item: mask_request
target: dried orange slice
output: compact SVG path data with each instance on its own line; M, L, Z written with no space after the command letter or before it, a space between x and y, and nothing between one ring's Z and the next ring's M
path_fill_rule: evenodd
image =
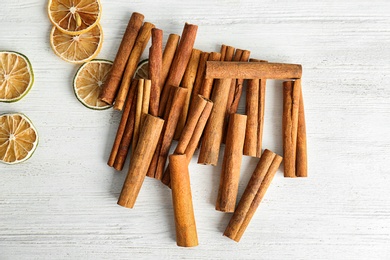
M87 32L79 35L71 35L65 34L60 31L54 26L51 32L50 39L51 46L55 53L61 58L66 61L73 63L83 63L91 60L98 55L102 46L103 38L103 34L101 26L99 24Z
M49 18L54 25L61 31L66 34L75 35L84 33L88 31L94 27L98 24L101 16L101 12L102 8L99 0L49 0L48 8L48 12Z
M12 114L4 114L0 116L0 161L7 164L14 164L22 162L26 160L31 157L37 146L38 142L38 136L37 132L32 123L25 115L18 113Z
M139 79L148 79L149 77L149 60L147 59L140 61L136 69L134 76L134 78Z
M21 54L16 52L6 51L0 51L0 102L15 102L19 100L25 96L31 88L33 84L34 78L33 71L30 63L27 57Z
M102 87L108 76L111 70L112 66L112 62L105 60L93 60L82 65L78 70L74 78L73 85L74 91L77 98L83 105L89 108L97 110L102 110L112 107L106 103L102 101L98 98Z

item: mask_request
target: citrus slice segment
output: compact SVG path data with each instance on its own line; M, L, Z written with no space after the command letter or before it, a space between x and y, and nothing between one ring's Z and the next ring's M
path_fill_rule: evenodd
M147 59L140 61L136 69L134 76L134 78L139 79L148 79L149 77L149 63L148 59Z
M90 30L98 24L101 16L101 12L102 8L99 0L49 0L48 8L48 12L49 18L54 25L61 31L66 34L75 35L84 33Z
M19 53L8 51L0 51L0 102L14 102L19 100L26 95L31 88L33 84L34 79L32 67L27 57Z
M66 61L73 63L83 63L93 59L99 53L102 46L103 37L103 33L100 25L98 25L89 31L85 33L78 35L68 35L63 33L56 28L58 27L53 27L51 32L50 39L51 46L54 52L61 58Z
M22 162L30 158L37 146L38 142L38 136L37 132L32 123L25 115L18 113L14 113L12 114L6 114L0 115L0 161L7 164L14 164Z
M104 60L93 60L82 65L77 71L73 81L73 88L76 96L79 101L84 105L89 108L99 110L108 109L106 108L112 107L106 103L102 101L98 98L102 87L108 76L111 70L113 62Z

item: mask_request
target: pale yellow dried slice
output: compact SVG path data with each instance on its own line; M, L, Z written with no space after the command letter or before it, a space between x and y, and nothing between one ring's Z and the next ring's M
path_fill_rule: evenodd
M30 63L27 57L19 53L10 51L0 51L0 102L14 102L19 100L25 96L31 88L33 84L34 78L33 71Z
M138 65L134 75L134 78L139 79L149 79L149 68L148 59L144 60L142 60Z
M18 113L11 114L6 114L0 115L0 162L8 164L14 164L22 162L26 160L31 157L37 146L38 142L38 136L37 132L32 123L25 115Z
M105 60L93 60L82 65L78 70L74 78L73 85L74 91L77 98L82 104L89 108L99 110L108 109L106 108L112 107L106 103L102 101L98 98L102 87L108 76L111 70L112 66L112 62Z
M91 60L98 55L102 46L103 38L103 33L100 25L97 25L89 31L85 33L78 35L71 35L65 34L60 31L54 26L51 32L50 39L51 46L54 52L61 58L66 61L73 63L83 63Z
M100 20L101 16L101 12L102 8L99 0L49 0L48 9L48 14L49 18L54 25L61 31L66 34L75 35L81 34L86 32L90 30L98 24Z

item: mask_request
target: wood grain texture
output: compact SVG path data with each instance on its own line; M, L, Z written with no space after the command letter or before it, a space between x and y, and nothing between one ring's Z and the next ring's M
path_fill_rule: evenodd
M324 1L248 0L148 1L102 0L103 12L101 22L105 38L99 58L114 59L131 12L142 12L146 19L164 30L164 44L170 32L180 34L185 21L199 26L195 47L204 51L218 51L222 43L251 51L251 57L276 62L297 63L303 66L302 86L305 99L309 178L284 179L280 168L240 243L235 243L221 236L231 216L214 210L221 167L197 165L194 157L190 166L194 211L197 222L199 247L184 251L176 246L171 192L156 180L146 179L137 200L137 208L130 210L115 205L125 177L125 172L116 172L106 165L121 114L113 109L102 111L88 110L76 100L71 87L73 76L78 67L60 60L50 49L48 36L51 26L46 14L46 1L28 0L2 0L0 12L0 48L22 52L30 58L35 74L35 83L29 94L19 102L11 104L0 103L0 112L21 111L33 121L40 135L40 143L31 160L16 166L0 165L0 259L287 259L390 259L390 171L388 164L390 145L390 62L390 2L386 0ZM282 103L281 82L269 80L267 86L263 147L282 155L281 126ZM255 158L244 157L239 192L240 197L257 162ZM243 113L245 104L241 102L238 112Z

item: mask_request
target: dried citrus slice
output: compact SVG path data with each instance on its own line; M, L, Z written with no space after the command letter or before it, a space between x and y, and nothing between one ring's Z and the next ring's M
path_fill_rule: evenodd
M99 53L102 46L103 37L103 33L100 25L98 25L89 31L85 33L78 35L68 35L63 33L56 28L58 27L53 27L50 37L50 41L52 48L57 55L64 60L73 63L83 63L93 59Z
M22 162L26 160L31 157L37 146L38 142L38 136L37 132L32 123L25 115L18 113L12 114L6 114L0 115L0 161L7 164L14 164Z
M14 102L19 100L26 95L31 88L33 84L34 79L33 72L31 65L27 57L19 53L8 51L0 51L0 102Z
M76 96L81 103L87 107L93 109L100 110L112 107L106 103L102 101L98 98L102 87L107 77L111 70L112 66L112 62L105 60L93 60L82 65L78 70L74 78L73 85L74 91Z
M84 33L88 31L94 27L98 24L101 16L101 5L99 0L49 0L48 8L48 12L49 18L54 25L61 31L66 34L75 35Z
M148 79L149 77L149 68L148 59L147 59L140 62L139 63L135 72L134 77L134 78L141 79Z

